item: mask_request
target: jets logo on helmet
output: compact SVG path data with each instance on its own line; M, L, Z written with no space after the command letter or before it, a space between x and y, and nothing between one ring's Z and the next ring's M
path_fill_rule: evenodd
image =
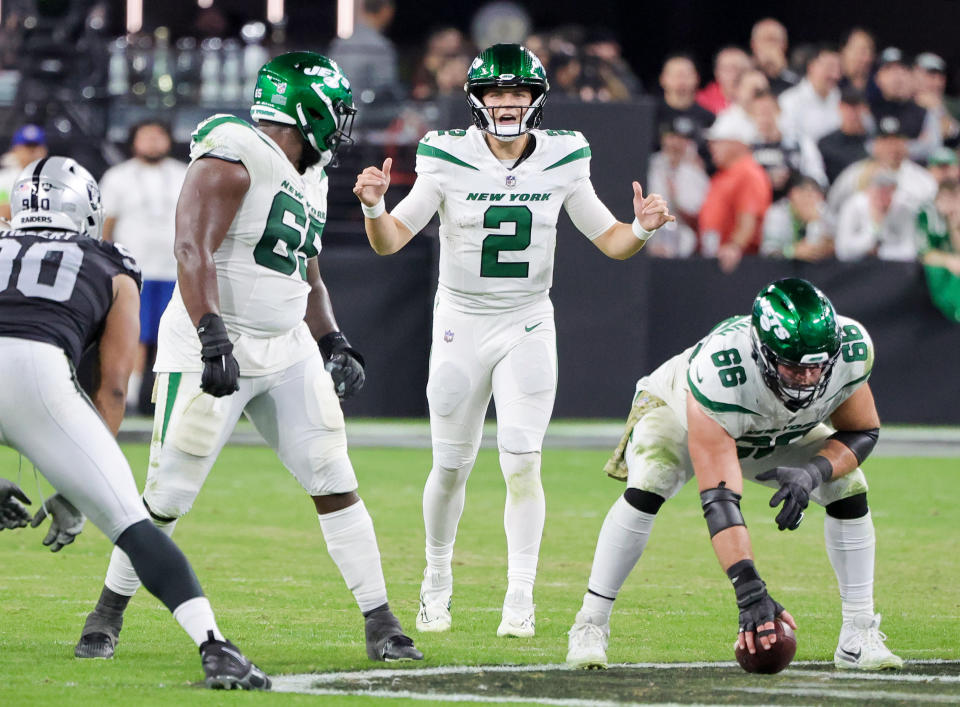
M71 158L52 156L35 161L25 167L16 180L11 197L11 225L15 228L48 228L72 231L97 239L101 239L102 219L101 195L97 182L88 171Z
M477 127L503 140L513 140L539 126L542 120L542 110L550 87L542 63L530 50L520 44L497 44L488 48L475 58L468 72L467 80L464 86L474 122ZM494 117L494 107L484 105L483 93L493 87L523 87L531 92L532 98L530 105L518 106L497 106L496 108L511 107L522 108L519 122L505 125L498 124Z
M340 146L352 143L351 135L354 117L356 113L349 81L335 61L314 52L291 52L277 57L266 63L259 71L250 117L258 121L267 121L296 126L307 143L318 155L317 160L308 160L308 164L335 165L337 152Z
M751 338L753 346L753 357L759 365L764 382L784 403L788 409L797 410L807 407L824 394L841 349L841 333L834 309L828 298L810 282L799 278L787 278L770 283L755 299L752 314Z

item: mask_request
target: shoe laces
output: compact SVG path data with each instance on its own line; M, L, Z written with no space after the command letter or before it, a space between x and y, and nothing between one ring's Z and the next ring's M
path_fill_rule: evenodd
M592 623L580 623L572 628L570 632L575 641L582 643L597 641L602 645L607 636L601 627Z

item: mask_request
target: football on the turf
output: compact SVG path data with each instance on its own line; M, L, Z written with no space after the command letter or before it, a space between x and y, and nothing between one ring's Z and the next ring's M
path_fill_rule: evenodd
M751 673L772 674L780 672L788 666L795 655L797 646L795 633L791 627L779 619L775 621L776 643L772 644L769 650L764 650L757 639L756 653L750 654L746 648L740 649L739 643L735 644L735 656L737 661L744 670Z

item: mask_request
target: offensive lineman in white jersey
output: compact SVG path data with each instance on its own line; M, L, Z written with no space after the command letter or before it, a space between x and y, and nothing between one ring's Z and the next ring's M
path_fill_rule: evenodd
M879 419L868 382L874 360L873 344L862 324L836 314L829 300L811 283L796 277L771 282L755 299L752 316L733 317L718 324L705 338L639 380L624 436L605 469L610 476L627 481L627 491L613 504L601 528L587 591L569 634L568 665L586 668L604 668L613 601L645 548L658 508L696 474L705 517L717 557L733 583L740 613L739 643L751 652L769 648L775 616L796 628L794 620L769 594L754 565L749 536L739 507L744 477L778 489L769 505L784 505L775 519L780 530L797 528L810 499L825 507L825 544L840 587L843 620L834 660L838 669L876 670L901 668L904 662L885 646L873 602L875 535L866 497L867 481L859 466L872 450L879 435Z
M340 401L358 391L364 382L363 360L339 331L317 263L326 208L326 166L349 135L354 111L349 83L335 62L313 52L294 52L277 57L261 67L251 113L259 128L232 116L219 115L202 122L193 136L191 162L177 207L175 253L178 263L178 285L161 320L156 365L158 379L150 467L142 500L154 522L168 534L191 507L207 475L241 415L246 415L313 499L328 550L365 617L366 651L372 660L423 659L390 610L372 520L356 492L357 481L349 458ZM112 657L118 638L124 609L140 583L127 557L119 550L113 554L99 602L88 617L75 652L78 657Z
M639 183L633 182L634 224L620 223L596 196L589 177L590 147L579 131L537 130L549 86L542 65L533 53L517 44L498 44L483 51L470 67L465 88L475 124L470 129L429 132L420 142L417 153L417 179L409 195L386 215L383 198L390 181L390 159L359 174L354 190L364 207L366 233L374 250L383 256L398 251L440 211L440 271L427 392L431 421L433 464L425 486L423 504L426 539L426 564L416 625L420 631L446 631L451 627L452 558L455 535L464 504L466 482L475 460L491 392L496 400L500 462L507 488L504 522L508 549L508 584L498 636L533 637L535 629L533 590L546 508L540 476L541 447L555 397L557 368L552 304L549 299L559 210L564 206L576 227L610 258L625 259L638 252L655 229L673 219L663 199L654 193L644 198Z

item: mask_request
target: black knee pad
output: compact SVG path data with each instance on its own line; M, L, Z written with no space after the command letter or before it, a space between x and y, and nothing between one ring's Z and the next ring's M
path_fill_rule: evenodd
M853 496L838 500L825 506L825 510L828 515L834 518L841 519L856 519L865 516L869 511L866 493L860 493Z
M623 496L629 505L642 512L655 515L665 501L664 497L654 493L634 488L627 488Z

